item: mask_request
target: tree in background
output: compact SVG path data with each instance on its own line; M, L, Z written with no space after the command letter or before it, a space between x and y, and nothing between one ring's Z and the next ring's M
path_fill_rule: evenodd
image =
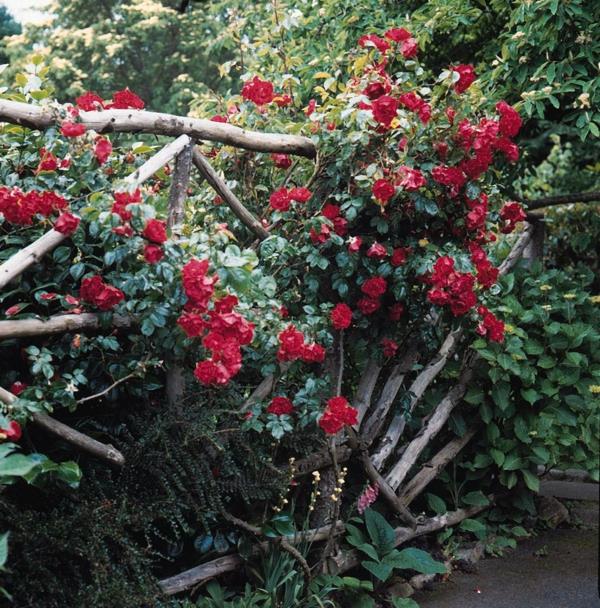
M8 63L8 56L5 48L6 46L5 37L16 35L21 33L21 26L12 16L5 6L0 5L0 63Z

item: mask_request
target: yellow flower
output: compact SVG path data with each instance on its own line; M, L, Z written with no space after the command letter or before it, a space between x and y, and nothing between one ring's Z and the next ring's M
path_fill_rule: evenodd
M552 306L550 305L542 305L542 308L547 311L552 310Z
M594 295L589 298L591 302L595 304L599 304L600 302L600 295Z
M567 300L572 300L576 298L576 294L570 293L566 294L564 294L563 298Z
M600 385L590 385L589 387L589 391L593 394L600 394Z
M510 334L514 333L515 329L515 328L513 325L509 324L505 324L505 333L509 333Z
M552 287L549 285L545 284L540 286L540 291L544 291L544 292L552 290Z
M429 240L425 238L418 240L418 245L421 247L425 247L429 244Z

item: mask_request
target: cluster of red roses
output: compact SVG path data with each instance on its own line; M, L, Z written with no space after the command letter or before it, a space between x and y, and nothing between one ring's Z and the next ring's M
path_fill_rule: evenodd
M403 28L392 28L385 32L384 39L375 34L370 34L362 36L358 42L360 46L364 48L370 46L375 48L385 56L390 49L392 42L396 44L403 57L407 59L414 57L418 51L418 45L410 32Z
M473 290L476 277L469 273L456 272L454 268L454 260L447 256L441 256L435 263L431 275L426 279L432 286L427 295L429 302L439 306L449 306L454 317L464 315L476 305L477 299Z
M144 257L147 262L153 264L159 262L164 256L164 251L162 245L167 241L166 221L153 218L148 220L141 235L148 241L144 248ZM132 192L125 191L113 193L114 200L111 211L120 217L123 222L120 226L116 226L112 230L114 233L127 238L133 236L133 229L130 223L132 215L129 205L135 205L142 201L141 190L137 189Z
M81 299L95 306L103 311L112 310L118 303L124 299L124 293L119 289L109 284L105 283L100 275L96 275L82 279L80 289L80 295Z
M316 343L306 343L304 335L292 324L278 334L279 346L277 354L277 359L282 362L298 360L311 363L314 362L322 362L325 357L325 349L320 345Z
M517 223L525 220L527 216L522 207L518 202L513 201L505 204L500 212L500 218L503 220L504 224L501 228L501 232L507 234L513 231Z
M59 169L66 170L70 167L71 163L70 159L66 158L64 159L60 159L50 151L43 147L39 149L40 160L35 172L37 174L44 172L53 172Z
M199 381L206 385L224 385L241 370L241 346L250 344L254 336L254 325L233 309L239 302L235 296L228 295L213 301L214 287L218 280L217 275L208 275L209 261L195 259L188 262L182 270L183 285L187 300L184 311L177 321L188 337L202 337L202 345L211 352L211 358L197 363L194 374ZM208 309L212 301L212 309Z
M292 202L305 203L311 198L312 194L310 190L304 187L295 187L290 189L283 187L271 193L269 200L272 209L281 212L288 211Z
M0 441L6 440L14 442L19 441L22 435L22 430L20 424L15 420L9 422L7 426L3 428L0 427Z
M341 214L341 210L339 206L328 203L323 206L321 213L322 216L331 222L334 232L339 236L345 236L348 230L347 226L348 222ZM314 228L310 228L310 235L311 241L315 244L323 244L331 237L331 227L325 222L321 223L318 233Z
M272 83L267 81L261 80L258 76L254 76L253 78L245 83L242 89L242 96L246 99L255 103L256 105L261 106L275 102L277 106L282 107L289 106L292 102L292 98L287 94L276 94Z
M10 188L0 185L0 212L9 223L24 226L32 225L34 219L37 215L46 218L56 212L60 214L54 225L54 229L69 236L77 229L80 219L67 212L68 202L63 197L51 191L32 191L25 193L16 187Z
M323 430L327 434L333 435L339 432L344 426L357 424L358 418L358 410L350 405L346 399L341 396L331 398L327 402L327 406L319 420L318 424Z
M482 317L482 321L478 326L477 331L480 335L488 337L492 341L499 342L503 342L504 338L505 326L504 322L496 318L494 314L490 312L485 306L479 306L477 309L478 314Z
M113 93L112 100L108 101L103 100L100 96L92 92L87 92L76 99L76 106L68 108L68 112L73 119L64 120L61 124L61 134L66 137L78 137L82 135L87 131L84 123L74 121L79 115L79 110L88 111L95 111L113 109L133 109L140 110L144 109L145 104L141 98L127 88ZM96 143L95 155L101 165L103 163L102 158L108 158L112 149L112 145L108 151L110 142L104 138L99 138Z
M471 255L471 260L476 268L477 276L477 280L481 287L488 290L498 280L499 271L489 260L485 251L477 242L472 242L469 244L469 248Z

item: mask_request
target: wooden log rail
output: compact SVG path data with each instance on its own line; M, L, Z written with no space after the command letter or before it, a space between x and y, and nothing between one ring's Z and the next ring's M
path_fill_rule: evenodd
M104 111L80 112L80 120L88 128L100 133L122 132L145 133L177 137L181 135L187 135L193 139L211 141L259 152L274 152L292 154L312 158L316 157L316 147L310 139L302 136L255 132L225 123L220 123L209 120L141 110L114 109ZM40 106L4 99L0 101L0 122L7 122L35 129L44 129L55 125L59 116L58 109L50 106Z

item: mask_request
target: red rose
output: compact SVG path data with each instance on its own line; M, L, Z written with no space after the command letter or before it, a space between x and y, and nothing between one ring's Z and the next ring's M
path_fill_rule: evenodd
M373 47L383 54L385 54L390 47L389 43L375 34L370 34L368 35L364 35L358 39L358 43L362 48Z
M326 353L325 349L321 345L314 343L303 346L302 352L301 359L306 362L320 362L324 361Z
M326 242L330 237L331 233L331 229L325 224L321 224L319 233L313 228L311 228L309 233L311 240L314 244L322 244Z
M288 169L292 165L292 161L289 155L277 153L271 154L271 158L277 168Z
M357 253L360 249L362 243L362 239L358 236L354 236L349 239L349 243L348 248L349 253Z
M484 306L480 306L478 309L478 313L484 318L476 330L481 336L487 336L491 341L500 342L504 342L505 324L500 320Z
M394 196L395 192L395 187L391 183L384 179L377 179L373 185L372 190L373 196L384 205Z
M340 207L336 205L330 204L329 203L324 205L321 211L321 215L332 221L338 217L340 213Z
M148 263L153 264L158 263L164 256L164 250L159 245L153 244L149 244L144 246L144 258Z
M405 59L409 59L416 56L418 52L418 45L417 40L411 37L401 43L400 47L402 55Z
M286 107L292 104L292 99L290 95L286 94L283 94L275 96L273 100L278 107Z
M221 386L227 384L232 375L225 365L222 363L211 360L208 360L197 363L194 372L194 376L202 383L208 386L213 385Z
M500 151L505 155L506 159L510 162L516 162L519 158L519 151L518 146L507 138L503 137L497 139L494 143L494 148Z
M57 170L59 166L58 159L54 154L42 147L39 151L40 153L40 160L35 172L37 174L43 171L53 172Z
M210 120L214 122L222 123L226 123L228 122L228 118L226 116L220 115L216 115L210 118Z
M104 103L102 98L95 93L91 92L87 92L82 95L76 98L75 102L77 107L82 110L87 111L93 111L102 110L104 107Z
M371 246L367 251L366 256L370 258L374 258L381 259L387 257L387 251L385 247L378 242L374 242Z
M184 331L188 337L197 337L203 334L206 327L206 323L200 315L190 312L183 312L176 322Z
M382 277L375 277L368 279L363 283L361 287L361 291L368 296L372 298L377 298L381 296L386 292L387 288L387 284L386 280Z
M398 170L398 174L400 178L399 185L408 191L414 191L426 185L426 180L422 173L417 169L412 169L406 166L401 166Z
M410 252L410 248L406 247L401 247L399 248L394 248L391 258L390 263L391 261L392 266L397 267L401 266L407 262L408 256Z
M373 116L378 123L387 129L389 129L395 117L399 106L399 102L398 100L387 95L383 95L372 102L372 106Z
M116 287L109 285L104 285L104 287L94 303L100 310L107 311L115 307L118 303L124 299L124 293Z
M132 109L143 110L145 106L145 102L128 88L114 93L112 97L112 103L107 106L116 109Z
M80 223L80 219L68 212L65 212L60 215L54 224L54 230L68 236L74 233L77 229Z
M526 219L526 215L522 207L518 202L513 201L505 203L500 212L500 217L504 222L504 226L501 228L501 232L506 234L512 232L516 226L517 223Z
M350 406L345 398L340 396L329 399L325 410L319 421L319 426L323 429L325 433L333 435L340 431L346 425L353 425L357 423L358 417L358 411L355 407Z
M413 36L409 31L403 28L392 28L385 32L384 36L389 39L395 42L401 42L409 39Z
M454 88L456 92L460 94L467 90L474 81L476 77L473 66L471 65L459 64L461 65L455 66L451 69L459 74L459 80L455 83Z
M504 101L501 101L496 104L496 111L500 114L499 131L504 137L513 137L517 135L522 125L522 120L518 112L511 106Z
M112 143L106 138L100 136L96 138L94 148L94 155L100 165L106 163L112 152Z
M291 361L301 358L304 347L304 335L296 329L294 325L289 325L286 329L281 332L278 336L280 346L276 356L279 361Z
M373 101L390 92L392 86L387 82L375 82L371 83L363 90L363 94Z
M274 397L271 401L266 411L269 413L280 416L280 415L284 415L291 414L294 409L293 404L288 398L284 397Z
M262 105L270 103L274 97L274 93L273 84L267 81L262 80L255 75L253 79L245 83L242 89L242 96L258 105Z
M81 283L80 294L81 299L90 303L94 303L104 288L104 283L100 275L94 275L94 276L83 279Z
M381 344L383 351L383 355L386 357L393 357L396 353L399 347L399 345L393 340L386 338L381 339Z
M308 105L305 110L305 115L310 117L315 110L316 108L316 100L312 99L311 98Z
M377 298L365 297L358 300L357 306L361 313L366 316L370 315L377 311L381 306L381 301Z
M308 201L312 196L312 192L308 189L304 187L293 187L289 192L289 198L297 202L304 203Z
M10 392L16 396L20 395L27 387L28 385L22 382L18 381L17 381L12 384L10 388Z
M338 303L332 310L330 314L330 318L332 322L334 328L340 330L347 329L351 325L352 321L352 311L349 306L343 303Z
M283 212L288 211L291 205L291 201L289 191L285 188L280 188L271 194L269 200L270 205L272 209Z
M166 223L162 220L150 219L147 223L142 234L145 238L154 243L159 244L164 243L167 239L166 227Z
M85 133L86 129L85 125L81 123L75 123L70 121L66 121L62 123L60 131L63 136L68 137L77 137L82 135Z
M133 230L130 224L126 223L122 225L112 228L113 233L126 238L133 236Z
M218 280L218 276L207 276L209 264L208 260L201 260L193 259L186 264L182 269L183 283L184 289L190 305L202 310L206 310L208 303L214 292L214 285Z
M14 421L10 421L6 428L0 428L0 439L5 438L11 441L18 441L22 435L22 431L20 426L18 422Z

